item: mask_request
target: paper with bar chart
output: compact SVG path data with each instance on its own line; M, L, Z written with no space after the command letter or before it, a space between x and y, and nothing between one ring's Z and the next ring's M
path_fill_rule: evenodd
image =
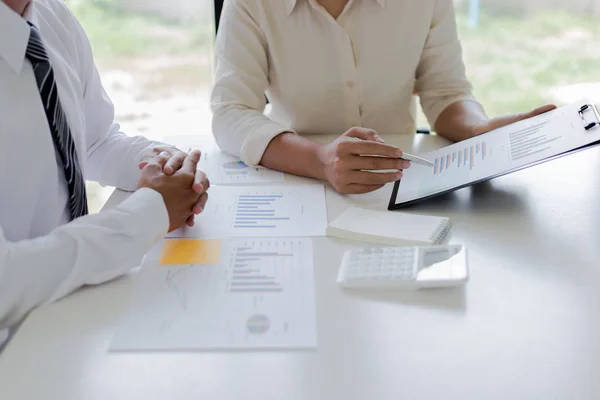
M194 228L186 227L171 233L168 237L193 238L206 238L265 237L292 237L325 236L327 221L324 185L320 184L293 185L252 187L240 187L220 186L211 188L209 192L209 201L203 213L196 217L196 224Z
M585 131L578 109L586 102L579 102L493 131L422 155L435 163L435 167L427 167L413 163L412 167L404 172L404 176L399 184L395 202L399 204L440 193L475 182L508 173L590 144L600 140L600 128L593 131Z
M119 324L111 346L112 351L158 350L312 348L317 345L316 330L313 255L311 239L243 239L218 241L167 239L147 257L156 265L145 267L136 279L129 305Z

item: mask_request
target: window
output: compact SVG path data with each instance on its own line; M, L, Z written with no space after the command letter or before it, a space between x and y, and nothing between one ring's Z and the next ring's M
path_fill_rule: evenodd
M485 107L490 116L525 111L540 105L551 103L562 105L587 97L596 102L600 101L600 25L597 20L600 15L600 0L539 0L533 1L511 0L456 0L459 34L463 45L467 74L474 86L476 96Z
M96 63L106 90L115 104L116 119L122 126L122 130L131 135L143 135L150 139L169 142L169 137L188 135L208 135L211 131L211 119L209 105L209 97L213 74L213 46L215 29L213 7L213 0L67 0L68 4L78 18L87 33L92 44ZM91 212L98 211L112 192L112 188L103 188L93 183L88 183L88 192Z

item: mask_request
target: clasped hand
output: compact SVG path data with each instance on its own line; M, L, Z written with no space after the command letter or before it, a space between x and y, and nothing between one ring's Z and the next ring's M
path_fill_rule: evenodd
M203 211L208 199L208 191L210 183L205 173L197 168L202 152L195 150L188 154L175 148L167 147L155 147L142 155L139 167L141 171L141 177L138 184L138 188L150 188L159 192L162 196L169 215L169 232L179 228L185 224L193 227L195 216Z

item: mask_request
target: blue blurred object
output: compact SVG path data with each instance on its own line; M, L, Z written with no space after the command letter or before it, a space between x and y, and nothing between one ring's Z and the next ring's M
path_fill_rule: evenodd
M476 28L479 26L480 18L480 0L469 0L469 24L471 28Z

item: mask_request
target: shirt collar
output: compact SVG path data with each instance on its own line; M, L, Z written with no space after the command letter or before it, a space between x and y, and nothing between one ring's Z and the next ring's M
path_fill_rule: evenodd
M20 73L23 67L25 56L30 34L30 28L27 22L34 14L35 0L30 6L26 16L27 20L16 13L11 9L2 1L0 1L0 59L4 60L16 74Z
M288 16L294 11L295 7L300 0L286 0L286 11ZM388 0L374 0L383 8L387 7L386 6L386 1Z

